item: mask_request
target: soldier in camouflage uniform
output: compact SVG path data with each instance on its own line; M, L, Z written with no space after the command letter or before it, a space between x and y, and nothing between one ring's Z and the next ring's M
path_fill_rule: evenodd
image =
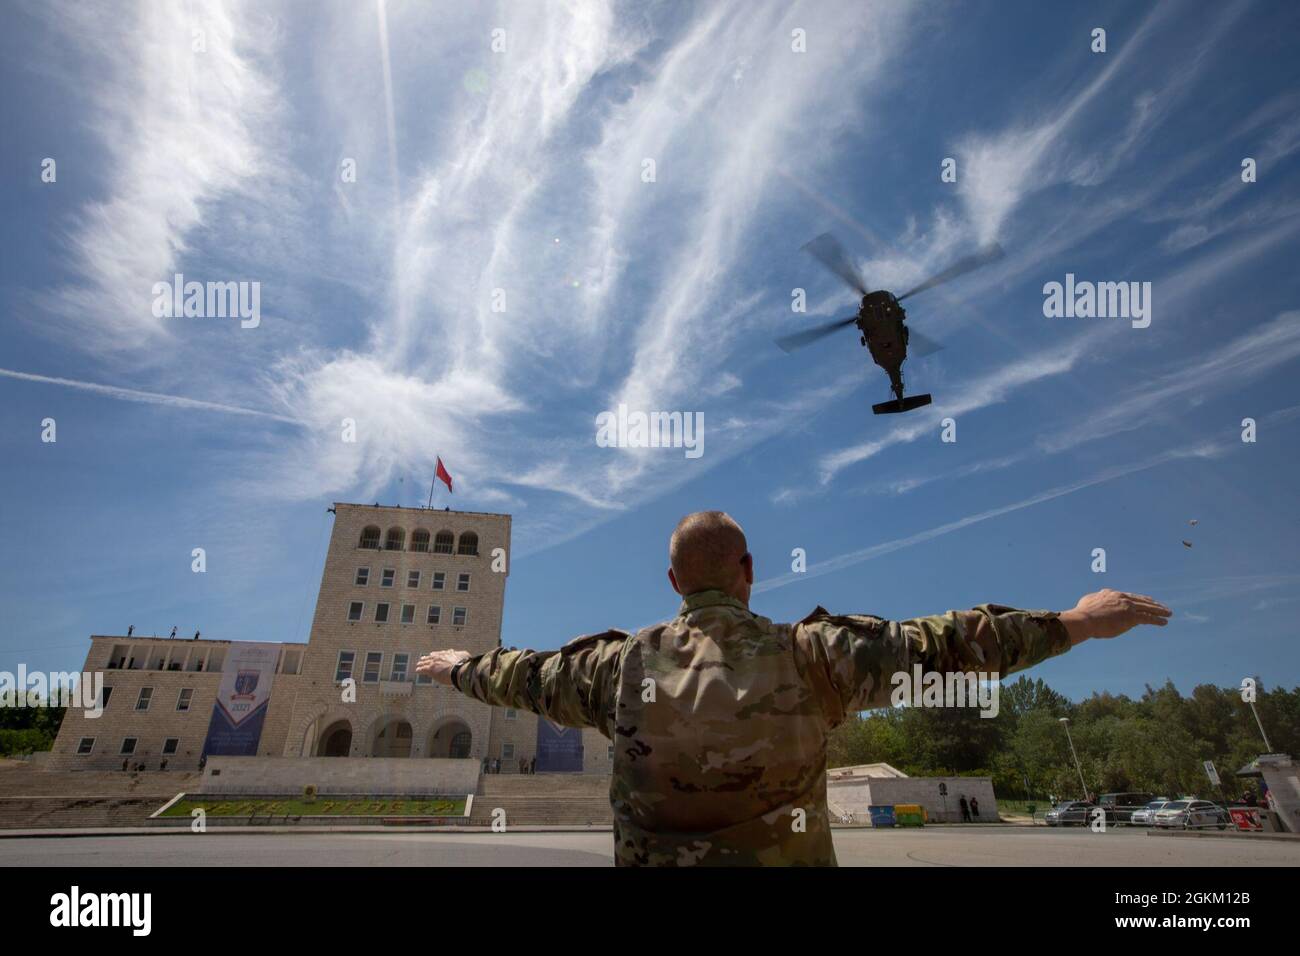
M490 705L528 709L562 726L596 728L615 744L610 796L614 818L615 858L617 865L835 865L826 790L827 737L832 729L854 712L889 705L894 676L920 664L925 672L984 672L1004 676L1061 653L1090 637L1114 637L1139 623L1164 624L1171 611L1149 598L1107 590L1084 597L1071 612L1030 611L995 605L896 622L866 615L834 615L819 607L795 625L774 623L747 608L754 570L742 530L723 512L700 512L682 519L671 540L669 581L684 598L676 618L630 634L617 629L578 638L556 651L497 649L474 658L462 651L438 651L421 658L416 670Z

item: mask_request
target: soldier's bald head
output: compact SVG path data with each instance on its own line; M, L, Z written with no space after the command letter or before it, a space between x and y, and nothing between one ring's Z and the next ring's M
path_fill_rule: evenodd
M680 520L671 536L669 554L673 579L678 591L684 595L711 589L723 590L744 600L748 600L748 584L752 577L749 567L747 542L743 530L729 515L720 511L703 511L688 515ZM736 592L743 587L743 597Z

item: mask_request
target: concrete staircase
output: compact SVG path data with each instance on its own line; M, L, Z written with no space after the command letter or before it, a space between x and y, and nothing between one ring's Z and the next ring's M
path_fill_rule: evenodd
M601 774L561 774L505 775L481 775L472 810L470 824L487 826L493 822L493 811L498 807L505 811L506 825L559 826L612 825L612 812L609 802L609 777Z
M144 826L148 817L179 792L196 792L200 780L199 772L62 772L39 770L22 762L0 760L0 829ZM608 798L609 778L604 775L564 774L480 774L469 824L479 826L491 826L493 809L504 809L507 826L610 826L613 818Z
M196 789L200 774L196 772L58 772L41 770L21 761L0 760L0 829L82 827L142 826L148 816L179 792Z

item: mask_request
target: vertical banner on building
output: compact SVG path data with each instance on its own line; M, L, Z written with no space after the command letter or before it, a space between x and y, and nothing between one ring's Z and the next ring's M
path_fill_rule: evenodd
M560 726L541 716L538 720L537 749L537 770L541 772L581 772L583 768L583 741L581 729Z
M281 644L233 643L223 664L222 675L203 751L207 755L256 755L270 696Z

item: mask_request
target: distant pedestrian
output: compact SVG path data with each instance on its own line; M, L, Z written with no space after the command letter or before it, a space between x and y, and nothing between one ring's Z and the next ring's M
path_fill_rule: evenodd
M970 806L964 794L961 794L959 800L959 804L962 822L971 822Z
M129 637L133 636L134 629L134 625L129 625L127 635Z
M979 815L979 807L977 797L972 796L970 803L970 810L972 819L978 819Z
M128 770L129 762L129 758L124 758L121 769L124 772Z
M530 759L530 767L529 771L531 775L536 773L536 758L535 756Z
M206 753L201 755L198 765L199 772L203 771L206 765Z

